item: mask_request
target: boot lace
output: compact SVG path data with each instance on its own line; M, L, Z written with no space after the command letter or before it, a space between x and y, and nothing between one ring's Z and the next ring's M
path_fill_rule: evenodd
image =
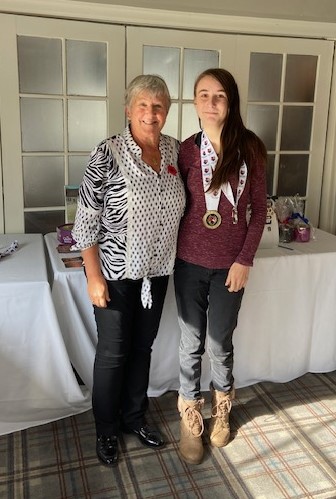
M204 431L204 427L203 418L201 414L197 409L197 408L189 406L185 411L185 413L190 432L191 432L194 437L200 437Z
M212 417L214 417L223 424L226 425L228 424L229 412L231 411L232 403L229 397L227 399L219 401L217 404L212 407L212 411L211 413Z

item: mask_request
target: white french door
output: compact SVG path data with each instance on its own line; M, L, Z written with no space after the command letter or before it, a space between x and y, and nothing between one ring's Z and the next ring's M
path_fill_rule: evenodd
M64 185L78 184L84 171L90 150L108 135L119 132L124 126L124 89L134 76L143 73L159 73L167 82L172 98L172 105L164 131L182 140L200 128L193 104L193 83L199 73L208 67L225 67L235 76L240 91L242 116L247 126L255 131L265 143L268 151L268 191L270 195L286 196L298 194L305 199L305 213L316 227L319 219L333 53L333 42L328 41L196 32L167 29L118 26L82 22L0 15L0 59L5 70L0 73L0 131L2 182L0 186L0 232L48 232L64 220Z
M305 200L305 214L314 226L318 226L321 203L321 197L330 93L334 44L330 41L247 36L239 36L237 51L240 60L239 77L241 104L247 126L252 129L263 139L268 151L268 194L285 197L298 195Z
M233 73L240 91L242 116L247 126L256 132L263 139L268 151L268 194L275 196L293 196L297 194L305 200L305 213L314 225L318 224L321 199L322 180L333 53L333 42L325 41L253 36L215 34L158 29L129 27L127 31L127 82L138 73L157 73L165 78L173 98L173 104L164 131L182 140L200 128L193 107L193 83L197 74L209 67L223 67Z
M4 15L0 17L0 57L4 70L0 76L2 169L4 197L3 208L3 227L6 232L44 232L53 231L57 225L64 222L65 208L64 185L78 185L82 177L90 151L99 141L120 130L124 125L125 51L125 31L124 27L90 23L31 18Z

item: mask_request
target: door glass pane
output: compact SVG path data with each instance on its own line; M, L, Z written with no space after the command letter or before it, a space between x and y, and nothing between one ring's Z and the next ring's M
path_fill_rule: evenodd
M21 121L22 145L22 150L26 152L33 151L63 151L63 101L59 99L27 98L23 97L20 99Z
M82 181L85 170L87 165L89 161L89 155L83 156L78 156L70 155L68 159L69 165L69 184L79 186Z
M62 49L61 40L53 39L24 36L18 36L17 40L18 54L19 78L20 93L62 94Z
M282 61L283 57L282 54L256 53L251 53L248 98L251 101L263 101L276 102L280 100L281 77L282 69Z
M104 101L76 100L70 99L68 102L68 123L69 145L69 151L86 151L90 150L107 136L107 123L106 102Z
M172 99L178 99L179 95L179 78L180 56L180 49L171 47L143 46L143 74L155 74L161 76L165 81L168 87Z
M182 127L181 140L184 140L193 134L200 130L199 120L198 119L194 104L187 103L183 104L182 111Z
M106 44L99 42L92 42L67 40L66 45L67 82L67 91L68 95L107 96L107 77L106 73L107 51Z
M24 206L29 208L33 207L52 206L64 206L64 161L63 157L55 156L50 157L47 156L43 157L23 157L23 173L24 195Z
M172 103L167 117L165 125L162 130L162 133L169 135L175 138L178 138L178 104L176 103Z
M317 63L317 56L301 55L288 55L287 60L286 75L284 99L287 102L314 102L315 86Z
M198 75L205 70L210 68L214 68L219 66L219 52L210 50L188 49L184 49L184 60L183 83L183 99L194 99L194 93L193 91L194 87L194 83Z
M282 154L280 157L280 162L277 195L280 196L293 196L297 194L301 196L306 196L306 188L308 169L309 155L286 155Z
M276 150L276 137L278 124L279 110L278 106L262 105L252 105L248 105L247 122L247 127L256 133L263 141L265 145L268 150Z
M55 232L57 227L65 223L64 211L41 211L37 212L27 212L24 214L25 226L25 233L39 233L46 234L51 232Z
M313 108L308 106L300 107L284 106L281 142L281 150L309 150L310 148L311 133Z

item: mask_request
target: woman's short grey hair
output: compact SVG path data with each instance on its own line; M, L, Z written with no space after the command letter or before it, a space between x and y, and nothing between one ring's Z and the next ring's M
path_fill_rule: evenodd
M160 76L159 75L148 75L140 75L136 77L131 81L126 90L125 95L125 103L126 107L130 107L133 99L140 93L145 91L157 97L163 97L166 101L167 107L167 111L169 110L171 103L171 99L169 91L167 86L164 80Z

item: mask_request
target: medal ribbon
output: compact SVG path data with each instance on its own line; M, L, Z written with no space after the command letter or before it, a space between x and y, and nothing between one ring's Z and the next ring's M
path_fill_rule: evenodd
M207 192L212 179L212 175L217 163L218 157L212 145L205 132L203 130L201 141L201 164L203 184L207 211L212 210L218 211L221 190L233 207L232 210L232 220L233 224L238 224L238 213L237 208L239 200L245 188L247 176L247 166L244 160L240 168L236 201L234 198L231 185L228 181L223 185L219 191Z
M230 183L228 182L222 185L221 189L226 197L229 201L233 207L232 210L232 223L237 225L238 221L238 212L237 208L239 200L244 190L246 184L247 174L247 166L244 160L240 168L239 175L236 200L234 198L232 188Z
M211 192L207 192L208 189L211 182L213 172L216 166L218 159L218 157L213 147L211 142L208 138L204 130L202 133L200 153L201 153L201 164L203 184L204 191L205 195L205 199L206 207L207 211L213 210L218 211L218 208L221 192L220 190Z

